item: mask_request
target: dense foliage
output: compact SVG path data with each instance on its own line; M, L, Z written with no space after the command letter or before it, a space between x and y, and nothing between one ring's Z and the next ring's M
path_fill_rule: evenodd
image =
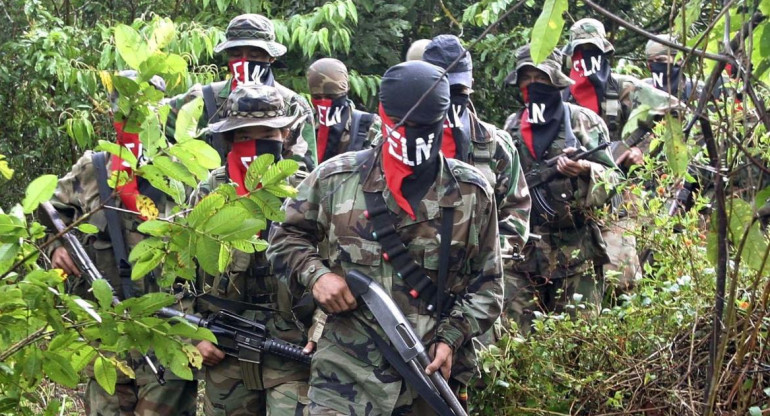
M159 265L166 284L177 277L191 279L196 264L212 274L225 269L231 248L249 251L264 249L265 242L255 237L267 219L280 220L279 198L295 192L281 183L297 166L262 158L250 166L246 184L251 193L239 198L232 187L224 186L195 207L185 205L185 193L220 163L215 151L195 138L200 101L187 105L178 119L174 146L162 140L167 108L146 81L155 73L166 78L170 95L185 91L191 84L222 78L224 60L212 53L231 17L242 12L264 13L275 20L278 40L290 48L276 77L284 84L305 93L304 69L317 57L335 56L351 68L352 97L357 105L374 110L379 76L402 58L413 40L447 32L459 35L471 48L474 60L474 105L483 118L498 124L519 105L517 96L501 82L512 68L514 49L532 39L541 52L564 43L566 29L575 19L598 15L582 1L484 0L470 4L456 0L394 1L133 0L124 2L80 0L3 0L0 4L0 107L2 199L0 219L0 414L77 413L65 395L54 395L39 386L52 382L72 388L81 380L80 370L93 363L99 382L109 390L119 371L131 372L113 353L133 347L143 351L151 345L165 345L161 361L175 373L190 377L190 367L200 367L200 355L179 337L210 338L211 334L179 322L167 322L151 316L154 310L177 301L170 295L149 295L120 306L111 305L104 287L94 289L97 302L87 302L64 293L64 277L55 271L45 271L39 250L45 230L31 214L54 190L56 176L65 173L84 150L96 147L126 157L126 151L113 143L107 94L114 89L122 94L117 116L141 134L147 163L136 171L180 204L174 216L157 218L149 206L143 214L151 218L140 230L152 236L131 253L136 278ZM744 97L741 107L732 99L706 108L713 134L688 127L693 112L668 119L656 133L667 162L648 157L648 166L631 173L642 182L656 182L649 191L629 184L627 190L639 198L635 208L647 226L637 232L640 245L655 252L646 277L634 293L607 300L607 308L598 317L543 316L531 337L522 338L513 331L482 355L484 388L473 392L472 407L481 414L545 414L646 412L650 414L761 413L768 410L767 349L769 285L765 266L770 246L754 214L770 195L764 188L769 153L765 104L770 96L764 84L770 76L770 23L747 24L755 11L770 14L770 1L733 1L725 11L717 1L594 1L630 24L655 32L677 32L687 45L728 57L745 70L732 87ZM694 210L680 218L666 215L671 194L691 172L692 162L727 179L705 190ZM601 17L616 48L617 70L644 76L642 52L646 38L623 27L621 22ZM703 81L719 64L697 54L684 53L690 72ZM138 69L138 82L112 75L116 69ZM714 306L717 292L726 285L724 312ZM726 32L738 45L727 52L722 41ZM85 224L75 223L79 232L93 232ZM230 220L250 216L246 224ZM497 22L511 7L516 11ZM482 39L476 37L496 23Z

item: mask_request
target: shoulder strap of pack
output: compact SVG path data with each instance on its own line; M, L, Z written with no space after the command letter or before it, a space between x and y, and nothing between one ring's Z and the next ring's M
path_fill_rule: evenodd
M105 204L104 210L107 221L107 225L116 264L118 268L120 282L124 297L128 298L133 296L133 284L131 280L131 266L128 260L128 255L120 221L117 211L109 208L115 206L112 197L112 192L108 186L107 159L107 152L99 152L94 154L93 158L93 162L97 175L97 180L100 197L101 202Z
M563 115L563 119L565 139L565 143L566 147L570 147L579 148L580 143L576 137L572 128L571 119L571 108L567 103L563 103L564 109Z
M212 85L208 84L202 88L202 91L207 122L210 124L217 122L220 120L218 108L214 91ZM220 155L221 160L225 160L226 154L226 143L222 133L210 133L209 139L209 143Z
M357 151L362 149L370 128L373 123L374 115L370 113L353 109L352 113L350 137L351 135L351 143L349 144L348 151Z

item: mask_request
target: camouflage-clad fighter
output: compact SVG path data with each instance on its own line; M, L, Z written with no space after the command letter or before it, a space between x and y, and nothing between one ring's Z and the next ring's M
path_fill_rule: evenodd
M471 101L473 79L472 74L472 59L460 42L459 38L453 35L439 35L430 42L423 53L423 60L445 69L460 55L465 55L447 74L450 86L450 107L445 124L442 142L442 152L444 156L468 163L480 170L494 189L497 206L500 232L508 236L509 243L515 247L523 247L529 233L529 216L531 205L529 193L520 164L518 152L509 134L491 124L480 120Z
M284 99L286 107L291 114L300 116L287 137L283 147L283 157L294 159L301 163L303 169L310 170L316 165L315 144L315 133L312 121L312 108L302 96L276 81L271 65L288 51L285 46L275 41L276 37L273 23L265 17L257 14L244 14L236 17L230 21L225 34L226 40L215 47L214 52L219 53L224 52L228 59L230 76L227 80L205 85L196 84L184 94L171 98L170 103L173 109L168 119L167 134L173 134L176 118L176 112L186 103L201 96L205 104L204 113L199 123L201 128L218 121L218 112L232 90L239 85L244 84L256 83L275 87ZM206 138L224 159L227 148L220 134L214 133Z
M332 58L324 58L316 61L308 68L307 75L308 84L311 95L311 102L316 111L316 127L317 157L319 163L329 159L334 156L349 151L356 151L370 148L373 144L373 140L380 128L379 117L373 114L357 110L348 96L349 87L347 67L340 61Z
M203 357L205 376L204 410L207 415L231 416L261 414L290 416L301 413L307 402L307 381L310 371L299 363L282 359L273 355L263 355L261 365L242 361L226 355L209 341L203 341L196 345ZM235 183L238 196L247 194L244 181L249 164L260 155L271 154L280 160L285 137L289 134L289 127L299 116L289 113L278 90L268 86L253 84L237 87L230 95L223 108L223 120L209 127L213 132L222 133L229 146L226 165L212 172L209 178L201 184L191 198L196 203L224 183ZM309 317L313 310L292 310L293 301L285 285L280 284L273 274L264 252L249 253L233 250L231 263L226 271L218 276L204 275L200 284L205 295L198 299L197 311L204 315L215 312L220 308L237 311L245 318L265 323L272 336L297 344L307 341L296 319Z
M596 19L586 18L575 22L570 29L570 40L564 52L571 57L570 76L574 83L564 90L565 100L589 109L600 115L607 125L616 164L626 169L643 163L643 155L649 151L651 132L657 120L667 113L680 107L676 98L633 77L612 73L610 63L614 48L607 38L603 24ZM632 288L642 275L636 248L636 237L630 232L636 228L628 210L620 209L618 213L620 217L603 228L603 236L607 246L607 252L610 261L603 266L605 277L611 272L618 275L618 288L623 291ZM642 106L648 107L645 117L638 118L639 126L637 131L621 134L632 112Z
M697 100L704 86L703 82L696 82L683 72L682 59L676 60L677 50L674 49L650 39L645 46L645 53L649 69L652 77L644 79L645 82L678 98L684 102L688 102L692 100ZM678 43L675 37L661 33L658 37L667 41Z
M102 201L96 163L101 161L106 176L115 171L125 173L130 180L116 189L119 197L112 200L115 206L134 213L117 213L118 225L126 250L125 255L146 236L136 230L142 221L137 208L137 197L140 195L151 198L161 213L171 214L174 202L162 192L152 187L144 178L133 176L131 168L120 158L86 151L68 173L58 181L56 190L51 202L67 224L83 214L97 210ZM132 351L122 357L134 370L136 378L132 379L119 371L114 395L109 394L96 382L91 366L87 370L89 377L84 399L87 416L99 416L145 415L150 416L194 415L196 410L197 382L180 379L171 372L165 372L166 385L160 385L149 365L138 351ZM151 273L143 279L131 282L129 269L122 274L113 250L114 241L108 229L108 221L105 209L92 214L88 222L99 229L98 234L86 235L82 242L98 269L116 291L118 298L122 299L160 290ZM80 272L61 242L57 240L47 248L54 268L60 268L69 275L78 277L68 279L71 292L82 297L93 299L86 278L80 278ZM136 157L140 157L141 142L137 134L124 132L124 122L114 121L118 144L130 148ZM165 91L165 82L157 75L149 82L160 90ZM119 76L136 79L136 71L120 71ZM111 96L113 109L117 108L117 92Z
M313 415L363 414L430 414L426 404L387 362L372 339L385 336L367 308L359 308L342 275L352 269L368 274L387 290L426 345L433 345L435 359L427 368L431 373L440 369L446 378L454 370L453 362L474 362L471 339L487 330L501 313L502 282L496 208L492 188L476 169L440 154L443 125L450 103L448 82L439 68L421 61L409 61L390 68L382 78L380 97L384 144L366 151L341 155L322 164L300 185L298 197L285 202L286 220L271 232L268 258L297 295L309 291L330 314L311 367L309 413ZM438 84L400 129L393 130L395 124L437 80ZM413 286L413 281L442 293L444 308L427 309L437 298L425 295L431 291ZM328 260L319 255L321 245L330 247ZM404 264L410 271L399 271L395 265ZM453 383L467 383L467 379L453 379ZM375 229L374 223L390 225Z
M512 136L517 146L532 198L532 210L530 218L530 231L543 237L540 241L529 241L524 250L525 261L513 265L513 273L507 277L506 295L510 293L506 309L509 318L515 319L523 331L528 331L534 312L562 311L573 298L573 294L582 295L582 300L598 306L603 296L604 277L594 275L594 266L600 266L608 260L598 225L592 217L592 211L608 202L612 185L616 184L619 173L608 151L599 151L587 159L573 161L564 156L580 148L592 149L608 139L607 129L602 119L592 111L562 101L561 90L572 84L571 80L561 72L562 54L556 49L540 65L533 64L528 44L516 52L517 66L505 81L520 88L526 108L508 117L505 128ZM546 160L557 156L557 175L548 179L539 177L547 171ZM538 179L545 181L535 186Z

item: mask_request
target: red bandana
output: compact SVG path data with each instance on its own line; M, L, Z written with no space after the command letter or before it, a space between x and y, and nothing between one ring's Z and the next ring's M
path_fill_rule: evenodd
M137 179L129 165L121 158L112 154L110 167L112 172L125 172L129 180L123 185L115 188L125 208L135 212L139 212L137 206L136 199L139 194ZM138 160L142 152L142 145L137 133L128 133L123 130L124 126L124 122L113 122L117 135L117 144L129 149Z
M252 161L256 159L257 155L257 140L250 140L246 141L233 142L231 151L227 154L227 168L230 179L238 185L236 191L239 196L247 195L248 191L245 186L244 180L249 166Z
M383 168L387 185L394 197L397 203L412 219L416 219L414 212L408 201L403 195L401 191L401 187L405 178L413 173L413 169L402 162L404 156L407 153L405 147L406 130L403 126L394 131L393 128L395 125L385 112L381 103L379 109L379 114L382 120L382 133L385 140L382 151Z
M332 108L332 100L327 98L323 99L311 99L312 104L317 111L319 126L316 139L317 141L317 151L318 163L323 162L323 158L325 154L329 133L329 126L336 124L334 120L330 120L329 117L334 115L329 114L329 112Z
M448 117L444 122L444 126L441 150L445 157L451 158L455 158L457 151L456 145L453 134L453 129L450 122Z
M570 92L580 106L590 109L599 115L599 103L595 86L585 74L585 62L582 51L578 49L574 51L572 58L572 67L570 73L570 78L576 82L570 86Z
M528 109L525 108L521 115L520 120L520 131L524 142L533 157L537 160L537 156L535 153L533 141L533 135L531 125L529 121L529 116ZM521 91L525 104L529 103L528 91L527 88L521 89Z

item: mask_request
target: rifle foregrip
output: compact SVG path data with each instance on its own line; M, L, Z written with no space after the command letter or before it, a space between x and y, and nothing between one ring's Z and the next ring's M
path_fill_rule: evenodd
M274 338L268 338L263 345L264 352L300 362L309 366L313 355L303 353L303 348L297 345L293 344Z

